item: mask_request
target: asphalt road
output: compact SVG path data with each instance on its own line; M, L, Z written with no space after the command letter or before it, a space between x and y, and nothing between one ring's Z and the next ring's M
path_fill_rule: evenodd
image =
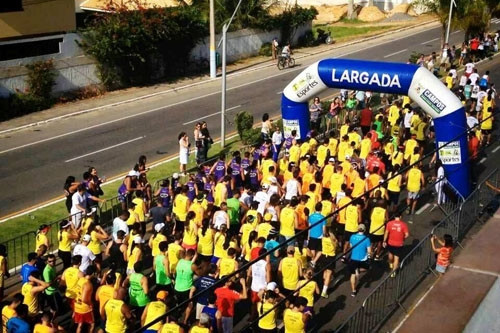
M186 130L191 137L195 120L203 119L207 121L213 137L217 137L220 130L220 80L215 80L193 87L130 103L93 112L6 134L0 138L0 179L3 189L0 193L0 215L4 216L63 194L62 187L66 176L73 175L78 179L89 166L97 166L100 176L113 176L130 170L140 155L145 154L152 162L178 151L177 134ZM410 32L397 32L381 38L342 48L333 47L329 50L320 54L311 54L299 60L296 68L280 71L274 66L228 76L227 84L227 132L234 130L233 119L236 112L246 110L253 113L255 122L259 121L263 113L279 114L281 90L303 69L313 62L324 58L335 57L380 60L385 61L406 62L412 51L427 53L439 50L440 28L418 28ZM458 43L463 39L463 32L454 30L451 34L451 42ZM296 56L306 54L307 50L297 50ZM333 94L333 89L324 96Z

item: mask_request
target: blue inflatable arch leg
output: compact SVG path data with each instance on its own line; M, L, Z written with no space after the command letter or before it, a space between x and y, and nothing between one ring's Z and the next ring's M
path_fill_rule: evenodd
M379 62L360 60L338 59L324 59L309 66L287 85L283 92L281 106L285 136L295 129L301 138L305 138L309 130L309 118L308 101L326 89L331 88L369 91L403 95L407 95L433 118L436 136L436 142L439 147L449 142L447 146L439 151L439 157L443 163L448 180L465 199L471 191L469 168L465 110L461 102L444 84L425 68L410 64Z

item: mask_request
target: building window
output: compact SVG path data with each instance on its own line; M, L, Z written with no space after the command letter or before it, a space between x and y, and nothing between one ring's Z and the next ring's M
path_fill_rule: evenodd
M13 12L18 11L23 11L22 0L1 0L0 3L0 13Z
M0 61L16 59L51 54L56 54L60 52L59 44L64 40L61 38L55 38L53 39L25 42L0 44Z

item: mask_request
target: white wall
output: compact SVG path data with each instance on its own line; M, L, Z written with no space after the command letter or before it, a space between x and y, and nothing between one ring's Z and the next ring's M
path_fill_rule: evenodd
M100 81L96 73L96 65L94 60L83 55L83 51L79 48L76 42L80 37L75 34L65 34L60 45L60 53L5 61L0 61L0 97L5 97L18 91L22 92L26 91L27 70L24 66L35 61L53 59L57 73L56 84L53 90L55 95L65 92L83 88L90 85L99 84ZM268 32L247 29L228 33L227 53L227 59L229 63L258 54L262 44L271 42L274 37L278 37L281 43L279 30ZM191 59L209 58L209 37L196 45L191 54ZM292 44L297 42L298 38L311 28L311 22L298 28L293 38ZM216 42L220 40L221 35L217 35Z
M346 0L297 0L297 3L301 6L306 7L311 6L317 6L326 5L330 6L337 5L344 5L349 2ZM389 11L397 5L404 3L411 3L413 0L374 0L374 4L378 7L383 10ZM367 5L368 0L354 0L355 4L363 5Z
M281 38L280 30L274 30L269 32L250 29L245 29L227 33L227 60L229 63L234 62L240 59L246 58L257 55L262 45L266 43L270 43L274 37L278 37L280 44L284 42ZM191 52L191 59L209 59L209 38L207 37L195 46ZM293 37L292 44L297 43L299 37L303 35L307 31L312 29L312 21L299 27ZM216 47L222 37L219 33L216 37ZM220 53L220 49L216 51Z

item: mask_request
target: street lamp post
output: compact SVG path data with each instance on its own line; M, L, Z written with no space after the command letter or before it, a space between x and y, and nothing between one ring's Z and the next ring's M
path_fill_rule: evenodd
M445 44L448 43L449 39L450 32L451 22L453 7L455 5L455 1L453 0L451 0L450 3L450 8L448 20L447 31L446 30Z
M227 38L227 31L235 15L241 4L242 0L239 1L228 23L225 23L222 30L222 38L218 44L219 48L222 42L222 71L221 86L222 84L221 91L221 148L224 148L225 144L225 121L226 99L226 60Z
M210 24L209 22L210 38L210 51L209 55L210 59L210 78L216 78L216 61L215 40L215 28L214 7L214 0L209 0L209 18Z

